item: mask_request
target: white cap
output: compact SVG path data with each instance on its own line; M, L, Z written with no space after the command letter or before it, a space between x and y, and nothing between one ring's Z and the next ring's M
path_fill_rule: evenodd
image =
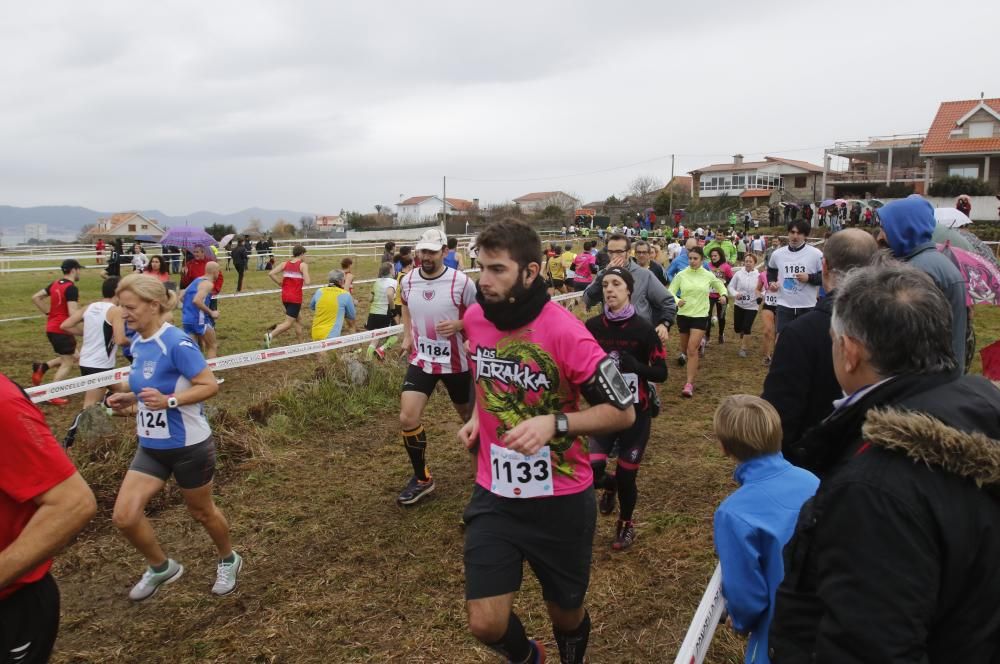
M447 237L440 229L434 228L429 228L421 236L415 247L416 250L442 251L447 244Z

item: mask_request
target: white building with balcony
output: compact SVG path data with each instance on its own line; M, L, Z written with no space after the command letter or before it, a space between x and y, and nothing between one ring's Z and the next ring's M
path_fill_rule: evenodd
M747 206L765 203L773 198L816 201L823 197L820 181L824 168L809 162L766 156L763 161L745 162L742 154L735 154L732 163L710 165L690 171L693 181L693 192L695 197L735 196L747 201Z

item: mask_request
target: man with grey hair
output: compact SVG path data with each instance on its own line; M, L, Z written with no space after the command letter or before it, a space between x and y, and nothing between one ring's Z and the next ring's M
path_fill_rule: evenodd
M830 323L835 292L839 282L850 270L870 265L878 253L878 245L870 233L857 229L846 229L830 237L823 245L822 278L826 296L819 301L813 310L789 322L778 339L768 373L765 379L762 397L773 405L780 415L783 429L783 453L791 463L814 471L808 460L795 445L806 431L823 420L833 409L833 401L841 396L841 390L833 371Z
M778 590L769 640L771 662L922 662L930 664L1000 661L1000 567L1000 499L1000 392L984 377L956 374L947 299L926 273L902 263L854 270L838 286L831 323L834 371L845 395L830 416L810 434L823 452L818 466L823 478L815 496L803 505L794 535L785 548L784 578Z
M318 289L314 294L309 306L314 312L311 330L312 340L319 340L333 338L340 336L345 320L349 321L348 325L353 325L356 315L355 305L352 297L343 287L346 276L341 269L332 269L328 275L328 286Z

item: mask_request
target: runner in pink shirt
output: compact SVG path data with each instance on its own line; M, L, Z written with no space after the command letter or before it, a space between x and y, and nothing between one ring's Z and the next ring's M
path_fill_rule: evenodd
M541 272L541 245L536 231L519 220L503 220L491 223L478 237L480 276L476 301L463 318L476 390L476 405L471 420L459 431L459 439L478 454L476 486L464 514L466 594L470 631L483 643L512 662L544 661L544 646L528 639L519 618L512 611L514 597L521 585L523 561L527 559L542 587L562 662L583 662L591 625L584 604L588 583L596 515L593 478L584 437L627 429L634 421L633 397L620 372L578 318L550 300ZM579 410L581 394L592 406Z

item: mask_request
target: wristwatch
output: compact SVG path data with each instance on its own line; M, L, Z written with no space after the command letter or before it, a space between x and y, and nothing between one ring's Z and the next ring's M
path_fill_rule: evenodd
M168 408L172 409L176 409L179 405L176 397L172 395L167 398L167 404Z
M566 414L562 412L555 414L556 434L559 436L565 436L568 434L569 426L568 418Z

